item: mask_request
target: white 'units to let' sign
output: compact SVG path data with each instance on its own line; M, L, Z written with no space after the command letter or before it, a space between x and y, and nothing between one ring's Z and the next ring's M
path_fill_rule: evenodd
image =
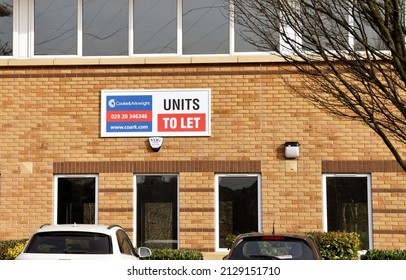
M171 90L102 90L101 95L101 137L140 137L163 136L210 136L211 119L210 115L211 111L211 93L210 89L175 89Z

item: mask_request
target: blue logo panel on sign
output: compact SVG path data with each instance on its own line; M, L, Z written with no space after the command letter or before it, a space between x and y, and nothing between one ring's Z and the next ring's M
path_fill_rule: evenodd
M131 96L107 96L106 109L108 111L138 111L136 110L143 111L152 110L152 95L133 95Z

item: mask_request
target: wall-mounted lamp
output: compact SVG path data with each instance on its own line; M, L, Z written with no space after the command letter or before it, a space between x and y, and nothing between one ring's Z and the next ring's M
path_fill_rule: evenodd
M299 142L285 142L285 158L290 159L294 159L299 157Z
M149 143L151 148L154 152L158 152L160 149L163 143L163 138L161 137L150 137L149 139Z

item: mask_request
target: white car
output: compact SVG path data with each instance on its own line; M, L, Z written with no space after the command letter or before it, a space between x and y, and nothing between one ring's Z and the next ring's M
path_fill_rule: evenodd
M107 226L103 225L83 224L66 224L64 225L44 225L31 237L21 254L17 256L16 260L90 260L109 259L136 260L143 257L149 257L152 251L146 247L140 247L136 253L132 243L125 231L118 225Z

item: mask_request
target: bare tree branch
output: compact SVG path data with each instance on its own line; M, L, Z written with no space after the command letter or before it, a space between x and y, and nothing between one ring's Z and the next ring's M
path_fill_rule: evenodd
M290 84L300 95L323 110L335 115L363 122L379 135L402 168L406 171L406 163L400 147L406 144L406 69L405 22L405 2L397 0L233 0L234 7L232 16L240 31L239 35L259 50L279 54L302 74L303 80L301 84Z

